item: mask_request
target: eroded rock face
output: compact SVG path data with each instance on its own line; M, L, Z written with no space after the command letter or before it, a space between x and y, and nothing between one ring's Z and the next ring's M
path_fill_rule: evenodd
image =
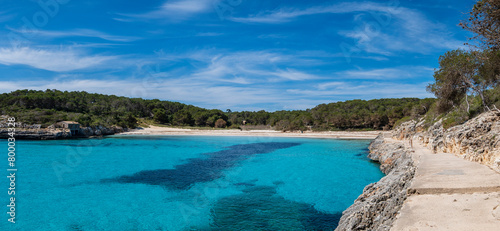
M101 126L98 126L93 128L91 127L85 127L81 129L84 135L88 137L93 136L111 135L123 132L126 130L121 127L117 126L113 126L109 128Z
M17 128L15 132L15 138L18 139L41 140L57 139L61 139L82 138L94 136L111 135L122 132L126 130L121 127L115 126L110 127L110 128L99 126L94 128L89 127L85 127L81 128L81 134L78 136L72 136L69 129L64 129L60 128L56 129L45 129L47 128L39 129L21 129ZM10 137L8 134L9 133L7 128L0 128L0 139L6 139Z
M490 111L482 114L470 120L463 124L452 127L448 129L444 129L442 125L442 121L437 122L426 130L423 127L422 122L411 121L404 123L393 131L394 138L399 139L413 137L419 140L434 152L443 152L452 153L467 160L478 162L494 169L500 172L500 112L496 111Z
M402 206L404 201L407 197L407 192L415 173L415 167L410 152L406 147L399 143L385 143L381 133L370 145L370 151L369 158L380 162L382 171L387 174L380 181L366 186L361 195L355 200L354 204L344 211L338 226L335 230L389 230L396 218L396 216Z
M437 150L461 155L468 160L478 162L500 170L500 112L492 111L470 120L464 124L453 127L444 132L443 137L443 146L434 148Z
M14 138L18 139L37 140L60 139L67 139L71 137L71 134L69 130L55 130L41 129L37 130L33 129L16 129ZM7 129L0 129L0 138L6 139L10 137L9 133Z

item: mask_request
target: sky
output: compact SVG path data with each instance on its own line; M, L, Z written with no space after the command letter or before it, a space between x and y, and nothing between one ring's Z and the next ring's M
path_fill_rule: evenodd
M252 110L300 110L314 107L319 104L356 99L415 97L422 98L433 96L426 91L426 85L432 82L434 70L439 67L437 58L448 50L467 48L464 44L471 35L457 26L476 1L472 0L387 0L383 1L255 0L112 0L88 1L66 0L0 0L0 93L21 89L82 91L131 97L175 101L211 109Z

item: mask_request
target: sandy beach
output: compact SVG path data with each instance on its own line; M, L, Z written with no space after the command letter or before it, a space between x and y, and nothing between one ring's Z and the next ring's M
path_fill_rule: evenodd
M183 136L257 136L286 137L320 138L347 139L374 139L381 131L337 131L315 132L308 131L300 132L285 132L270 130L241 130L235 129L219 130L221 129L208 130L188 129L151 126L149 126L151 127L134 129L127 132L121 133L121 135L160 135Z

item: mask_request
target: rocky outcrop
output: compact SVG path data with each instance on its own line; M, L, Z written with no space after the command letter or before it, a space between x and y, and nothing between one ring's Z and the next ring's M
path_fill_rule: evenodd
M69 130L67 129L50 130L48 129L16 129L15 133L14 138L18 139L35 140L61 139L67 139L71 138L71 134ZM9 132L6 128L2 128L1 130L0 128L0 139L5 139L10 138Z
M370 145L370 151L369 158L379 162L381 170L387 175L378 182L368 185L360 196L355 200L354 204L345 211L336 230L390 230L396 216L408 195L408 191L415 173L415 166L409 149L401 143L385 143L383 137L379 135ZM424 126L425 120L416 121L412 120L404 123L393 129L392 135L395 139L404 140L411 139L418 140L435 152L446 152L455 154L471 161L475 161L489 166L494 169L500 171L500 111L491 111L480 115L460 125L445 129L440 120L428 127Z
M415 168L410 150L400 143L386 143L381 133L370 145L370 158L381 163L381 170L387 175L379 181L366 186L361 195L355 200L354 204L344 211L338 226L336 230L389 230L405 200L407 196L407 192L415 173Z
M94 128L90 127L85 127L81 129L82 133L87 137L94 136L111 135L123 132L126 130L121 127L115 126L113 126L109 128L101 126L98 126Z
M90 127L84 127L80 129L81 133L73 137L69 129L58 128L48 129L25 129L17 128L15 132L15 139L40 140L66 139L77 138L86 138L96 136L111 135L123 132L126 130L117 126L113 126L109 128L100 126L94 128ZM7 128L0 128L0 139L5 139L10 138L10 136Z
M454 154L470 161L474 161L488 166L497 171L500 171L500 111L491 111L482 114L470 120L463 124L452 127L448 129L444 129L442 125L442 119L426 129L423 124L423 120L419 121L411 121L404 123L393 131L393 136L398 139L407 139L411 137L416 138L434 152L445 152Z

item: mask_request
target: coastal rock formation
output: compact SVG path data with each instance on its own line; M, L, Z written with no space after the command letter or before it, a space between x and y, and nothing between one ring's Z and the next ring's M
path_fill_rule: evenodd
M83 134L87 137L94 136L111 135L123 132L126 130L121 127L115 126L113 126L109 128L101 126L98 126L93 128L91 127L84 127L81 129Z
M65 129L54 130L44 129L16 129L14 138L19 139L37 140L58 139L66 139L71 138L71 134L69 130ZM3 128L1 129L0 130L0 138L5 139L10 138L8 129L4 128Z
M399 143L390 143L384 142L384 138L381 133L370 145L370 151L369 158L381 163L381 170L387 175L379 181L366 186L361 195L355 200L354 204L344 211L336 230L389 230L405 200L407 196L407 192L415 173L415 168L413 160L411 157L411 151L403 145Z
M60 128L56 128L48 129L50 128L33 129L29 129L17 128L15 132L15 139L40 140L64 139L79 138L86 138L94 136L112 135L126 131L122 127L114 126L109 128L100 126L94 128L90 127L84 127L80 129L82 133L77 136L72 135L71 131L68 129ZM0 128L0 139L5 139L10 138L8 128Z
M407 139L411 137L416 138L429 148L436 153L441 152L451 153L470 161L474 161L488 166L500 172L500 111L490 111L482 114L470 120L463 124L452 127L448 129L444 129L441 120L440 120L425 130L423 120L418 122L412 121L404 123L393 131L394 138L399 139Z

